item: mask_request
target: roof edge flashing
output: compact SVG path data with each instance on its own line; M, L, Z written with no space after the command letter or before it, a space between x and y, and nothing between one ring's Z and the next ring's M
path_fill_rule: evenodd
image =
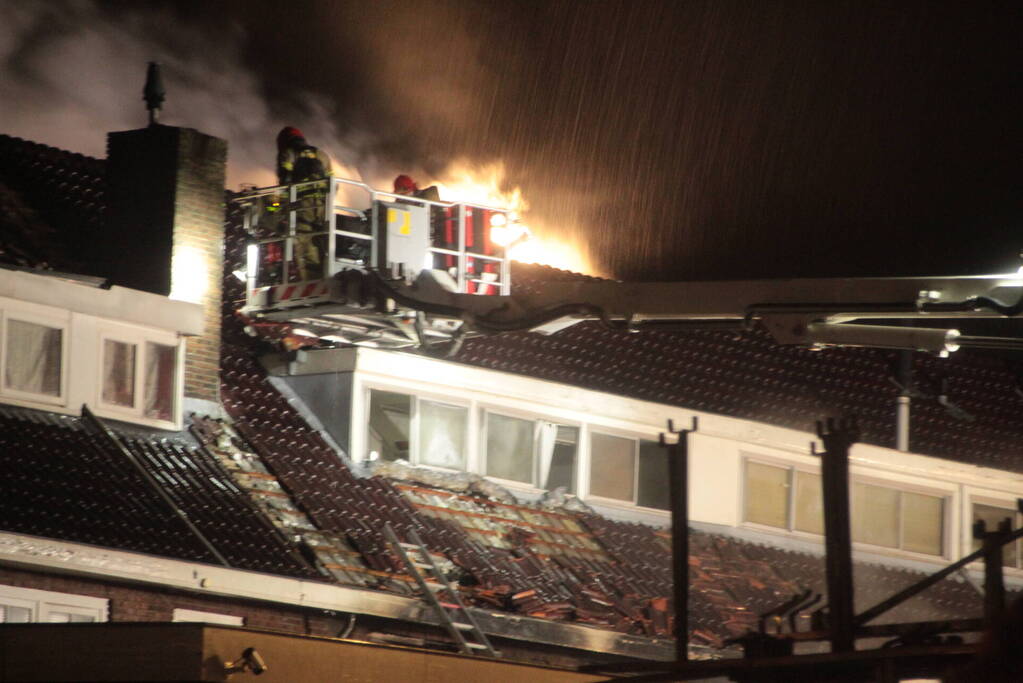
M144 584L230 598L317 609L328 609L436 625L439 619L426 603L418 599L382 592L180 560L9 532L0 532L0 565L17 566L29 569L46 569L74 575ZM523 641L553 644L583 650L651 660L667 660L673 657L673 642L666 639L654 639L581 625L556 622L471 607L474 616L489 635Z
M0 297L39 304L83 314L147 326L190 336L202 334L204 327L203 307L197 304L173 300L163 296L118 286L104 289L56 277L14 270L0 269Z

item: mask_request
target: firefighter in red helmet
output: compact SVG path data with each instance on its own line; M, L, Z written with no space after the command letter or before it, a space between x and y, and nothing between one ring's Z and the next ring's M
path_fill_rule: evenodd
M300 130L294 127L288 126L281 129L277 136L277 173L279 185L304 184L295 189L295 226L294 255L300 280L318 279L323 277L322 265L327 239L322 233L327 230L326 211L327 178L331 173L331 161L325 153L308 143Z
M418 189L417 185L413 179L407 175L403 174L397 176L394 181L394 193L397 194L409 196L414 196Z
M439 192L438 188L433 185L420 190L414 180L409 175L401 174L394 179L394 194L401 195L425 199L431 201L440 201Z

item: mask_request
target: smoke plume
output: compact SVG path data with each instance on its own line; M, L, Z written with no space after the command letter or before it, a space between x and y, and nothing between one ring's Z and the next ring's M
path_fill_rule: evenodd
M243 33L229 24L214 32L183 24L168 11L143 4L125 6L114 14L91 2L32 3L4 0L0 5L5 22L0 25L0 82L4 83L4 104L0 112L0 129L7 133L95 157L105 158L105 132L143 127L148 118L141 96L147 61L159 61L168 95L159 119L164 123L194 128L230 141L228 183L231 188L243 183L273 185L273 137L281 126L295 123L270 110L258 77L243 64L241 48ZM339 133L328 101L307 93L297 93L296 98L306 112L301 124L307 136L340 160L359 156Z

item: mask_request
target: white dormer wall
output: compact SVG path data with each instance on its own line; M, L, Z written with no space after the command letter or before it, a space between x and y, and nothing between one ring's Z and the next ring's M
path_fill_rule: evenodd
M691 522L767 537L773 536L818 543L822 537L788 529L773 528L746 520L744 469L749 461L819 474L819 457L810 453L811 442L823 448L810 433L613 395L548 381L407 354L368 349L352 350L353 384L350 452L357 461L366 457L370 391L375 389L409 394L428 400L464 406L468 409L466 470L484 474L485 443L481 426L486 409L580 426L577 495L603 512L654 523L668 523L668 513L592 496L588 488L590 459L588 435L596 432L653 440L665 431L669 418L679 427L689 428L693 417L699 418L699 430L690 439L689 500ZM957 558L971 551L972 510L975 503L1014 509L1016 498L1023 497L1023 475L857 443L850 452L850 473L853 481L942 499L941 554L936 556L857 543L861 551L930 562ZM497 480L520 495L535 496L540 491L522 483Z
M61 276L0 269L0 403L75 415L86 405L99 416L165 429L180 429L182 417L183 349L184 337L201 332L203 324L201 306L120 287L103 289ZM15 379L27 360L15 352L12 343L19 322L60 331L60 368L59 391L18 390ZM108 340L135 349L134 378L134 406L120 405L103 397L104 344ZM167 411L146 410L143 401L148 354L155 360L159 352L166 363L173 359L173 368L166 377L173 382L173 406Z

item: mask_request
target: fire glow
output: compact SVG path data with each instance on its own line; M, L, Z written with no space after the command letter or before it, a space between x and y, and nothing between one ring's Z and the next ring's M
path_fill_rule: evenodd
M582 245L567 241L556 236L557 231L548 229L544 225L525 219L529 206L518 186L506 191L504 163L498 162L478 166L464 161L457 161L450 164L435 183L444 201L473 203L508 209L513 226L500 226L513 239L523 227L529 236L515 244L509 250L509 257L519 262L540 264L581 273L591 274L592 270ZM515 230L516 225L521 226L519 231Z

